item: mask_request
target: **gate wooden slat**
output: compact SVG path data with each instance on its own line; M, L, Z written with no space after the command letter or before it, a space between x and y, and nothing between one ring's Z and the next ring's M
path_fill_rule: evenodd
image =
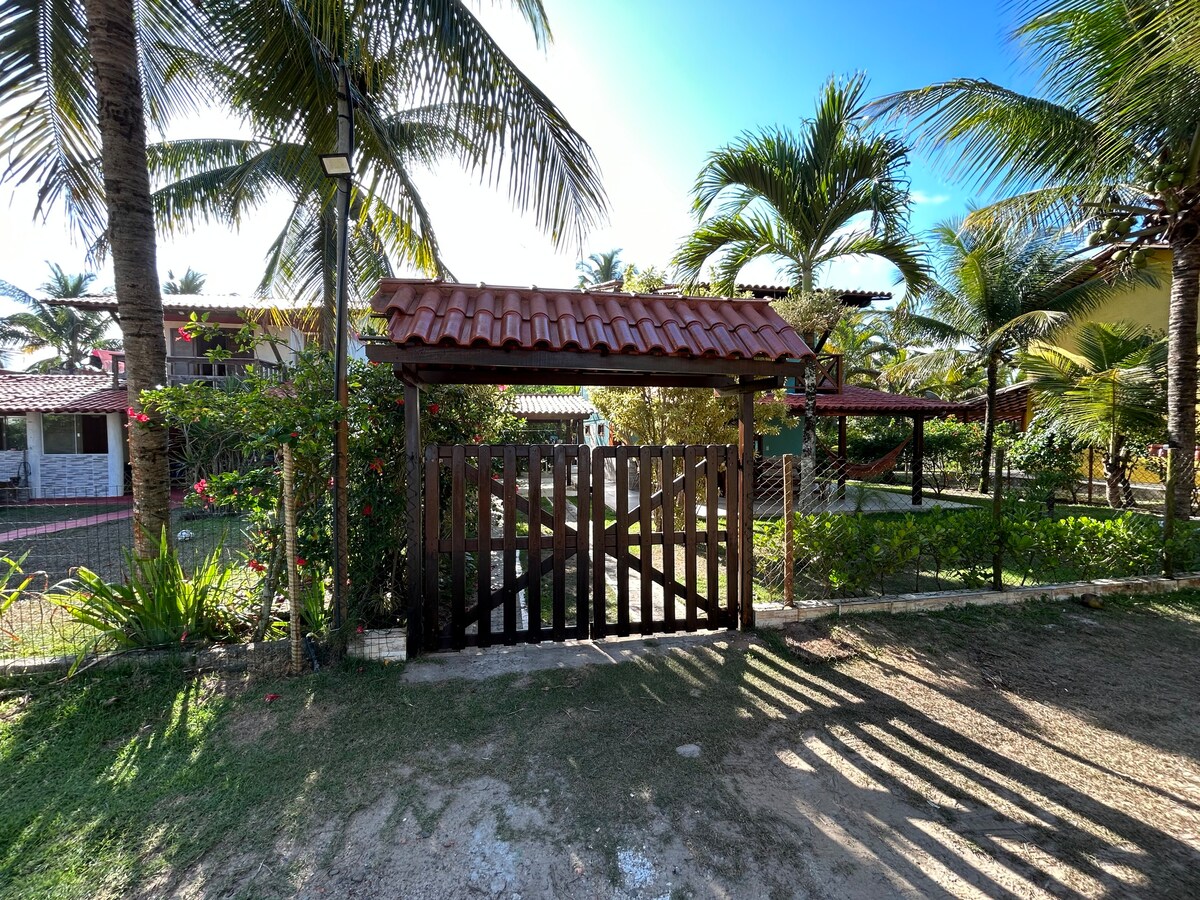
M553 447L553 529L552 543L554 562L552 585L552 632L554 640L562 640L565 636L565 623L566 601L565 589L566 571L566 478L568 463L565 446L560 444Z
M593 615L592 637L604 637L606 632L607 610L606 553L605 542L606 527L605 518L606 503L605 496L605 460L611 458L611 452L605 448L596 448L592 453L592 528L591 532L592 594Z
M423 634L420 643L427 650L436 650L440 631L439 612L440 590L439 554L441 521L440 516L440 465L436 447L426 447L425 460L425 542Z
M685 511L685 585L687 594L685 609L685 626L688 631L696 630L697 626L696 604L698 592L697 561L697 510L698 502L696 478L696 467L699 448L695 446L687 446L684 451L685 469L684 477Z
M675 631L676 603L674 587L675 579L675 541L676 535L674 491L675 453L674 448L664 447L662 454L662 485L663 557L662 570L666 587L664 591L664 614L665 630L669 632Z
M451 634L453 647L460 648L465 645L465 551L464 546L466 514L465 491L465 454L462 445L452 447L451 464L451 507L454 526L452 530L451 573Z
M723 625L732 626L737 620L739 599L738 595L740 574L739 563L739 504L735 498L740 498L740 482L738 474L736 446L726 446L725 451L726 492L726 507L727 511L725 535L726 557L726 586L727 608Z
M628 550L629 513L628 508L628 465L630 450L626 445L617 448L615 463L616 523L615 521L616 554L617 560L623 560ZM617 633L621 636L630 635L629 614L629 568L619 563L616 568L617 576L616 592L617 596Z
M536 643L541 641L541 587L542 569L541 546L541 520L542 516L541 499L541 448L536 445L529 447L528 527L529 545L527 557L527 571L531 572L526 593L526 603L528 624L527 628L531 642Z
M479 646L488 646L491 642L491 565L492 561L491 538L491 502L492 494L491 447L479 446L477 517L478 549L476 553L477 609L477 630Z
M653 603L654 585L650 575L653 570L653 527L651 503L650 499L654 464L651 447L642 445L639 451L639 545L640 621L639 633L647 634L654 617Z
M707 491L706 514L707 547L706 551L707 573L705 614L705 627L710 629L717 626L714 614L720 603L718 543L719 488L718 481L719 460L718 455L720 448L715 445L709 445L706 449L706 461L705 470Z
M503 597L503 614L504 644L511 645L516 643L517 617L516 567L517 559L516 536L516 522L517 514L516 503L517 481L516 447L509 445L504 447L503 458L503 505L502 522L503 544L503 582L501 586ZM494 602L489 597L489 606Z
M591 487L590 466L590 448L580 444L576 451L577 461L576 536L576 622L575 633L577 638L583 639L588 636L590 623L589 588L590 573L589 568L589 532L588 527L591 497L589 492Z

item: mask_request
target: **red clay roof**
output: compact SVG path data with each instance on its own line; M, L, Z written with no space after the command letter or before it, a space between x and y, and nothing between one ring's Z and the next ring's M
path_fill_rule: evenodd
M698 359L783 361L811 356L812 351L789 325L763 300L750 300L584 292L577 290L541 290L535 287L503 287L398 279L383 280L371 304L375 315L387 319L386 336L399 345L566 351L613 354L670 356Z
M895 415L912 415L916 414L938 416L960 414L963 407L959 404L935 399L894 394L858 386L845 385L840 394L821 394L817 403L817 413L822 416ZM792 411L798 412L805 408L805 398L803 394L790 393L783 396L784 401Z
M513 397L513 413L522 418L559 416L565 418L586 418L596 413L596 408L589 400L578 394L560 394L518 394Z
M20 374L16 375L0 375L0 414L19 415L29 411L59 413L96 413L119 412L126 410L129 404L126 388L112 388L112 377L104 375L54 375Z
M1027 381L1014 384L997 390L997 420L1003 422L1011 422L1023 428L1029 407L1031 385ZM963 402L959 417L964 421L984 421L986 414L986 394Z

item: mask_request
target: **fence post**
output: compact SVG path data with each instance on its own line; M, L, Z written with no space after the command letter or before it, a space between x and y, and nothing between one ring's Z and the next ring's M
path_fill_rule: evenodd
M1178 477L1177 448L1168 447L1166 453L1164 516L1162 532L1163 540L1163 562L1162 571L1163 577L1174 578L1174 555L1173 550L1176 510L1176 482Z
M793 454L784 454L783 459L783 507L784 529L784 577L785 605L789 607L794 606L794 594L793 590L794 574L794 532L793 509Z
M998 446L995 450L995 469L993 483L992 514L995 536L994 540L992 568L992 584L993 590L999 591L1003 590L1003 553L1002 508L1003 486L1002 476L1004 471L1004 446Z
M282 480L284 519L284 533L286 549L286 568L288 576L289 611L290 673L301 674L304 664L302 641L300 589L298 569L296 563L297 554L296 539L296 510L294 488L294 460L290 445L285 444L282 449Z

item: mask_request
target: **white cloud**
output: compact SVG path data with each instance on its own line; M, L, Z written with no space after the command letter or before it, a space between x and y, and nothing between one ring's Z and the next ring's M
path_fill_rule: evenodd
M929 194L918 189L910 191L910 198L913 204L918 205L940 205L946 203L951 199L949 195L945 194Z

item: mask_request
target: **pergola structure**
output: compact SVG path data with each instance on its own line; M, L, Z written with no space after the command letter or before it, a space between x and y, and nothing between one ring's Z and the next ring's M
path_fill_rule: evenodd
M367 357L374 362L391 364L405 386L407 541L406 591L409 613L410 651L420 650L411 638L421 623L421 558L422 446L419 415L421 387L434 384L503 383L710 388L740 396L738 454L741 534L741 623L753 624L752 596L753 448L754 394L783 387L786 378L802 378L807 365L820 365L814 353L764 300L663 296L457 284L425 280L391 279L382 281L371 305L374 316L385 320L384 336L367 340ZM841 387L839 358L823 364L818 380L828 389Z
M924 424L926 419L962 414L963 407L959 404L930 398L895 394L846 384L838 394L819 395L816 404L816 414L821 417L838 417L838 433L839 487L843 487L846 481L847 453L847 418L851 416L871 416L906 417L913 419L912 448L913 471L912 486L912 505L921 505L923 500ZM802 415L806 405L804 393L787 393L783 399L793 414Z

